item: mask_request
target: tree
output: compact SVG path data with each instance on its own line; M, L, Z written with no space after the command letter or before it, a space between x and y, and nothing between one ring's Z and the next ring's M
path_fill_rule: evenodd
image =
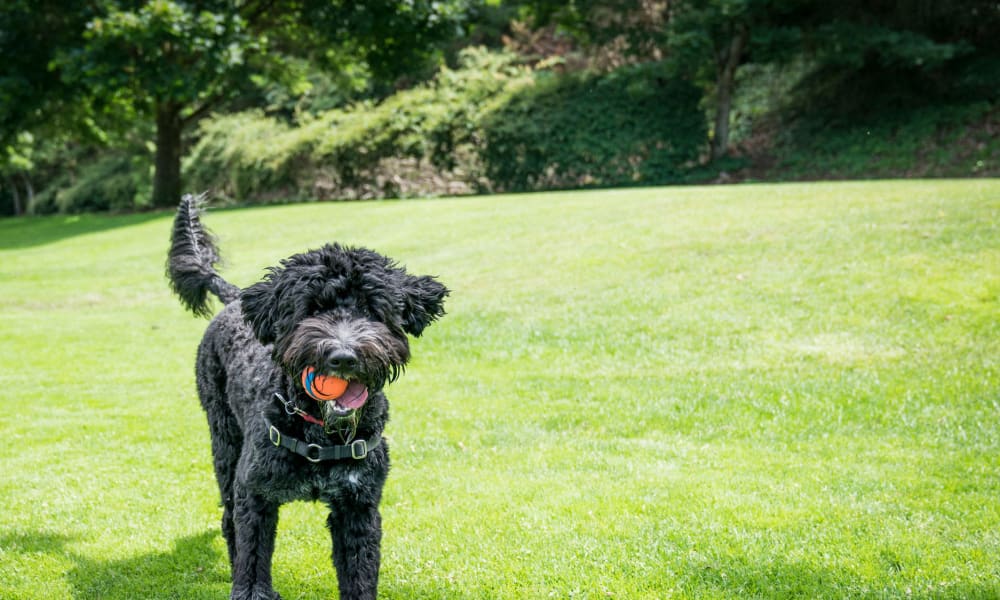
M39 145L72 131L84 138L92 134L92 121L86 107L77 102L77 90L62 79L58 70L46 68L55 60L58 49L81 43L85 23L92 16L88 9L68 0L8 0L0 4L0 134L0 184L5 201L12 203L3 211L18 214L26 208L34 193L31 176L35 168L35 155Z
M658 3L645 0L577 0L567 3L527 0L537 23L557 22L593 48L617 40L616 48L633 59L662 61L668 69L699 84L714 111L711 156L715 160L728 152L732 101L736 88L736 70L747 62L766 64L806 57L825 78L876 66L881 75L929 74L976 50L996 53L1000 38L994 34L1000 22L1000 11L989 0L964 0L958 4L918 0L887 2L852 0L832 3L815 0L666 0Z
M996 99L996 81L1000 66L1000 36L994 35L1000 26L1000 8L996 3L974 0L943 4L922 0L906 0L898 2L867 2L854 0L840 3L836 11L821 3L814 3L805 14L801 50L813 66L812 72L798 85L800 95L811 106L850 120L877 112L958 100Z
M202 11L196 13L190 7L167 1L154 1L130 11L109 4L107 12L87 22L83 45L65 51L62 61L68 79L84 86L94 102L103 107L124 106L144 115L151 115L156 125L156 149L152 206L162 207L176 204L181 194L181 137L184 127L203 114L231 90L239 89L238 81L249 76L248 53L260 51L261 46L248 30L246 19L238 13Z
M34 165L31 157L33 139L30 133L25 133L19 139L5 147L3 160L0 160L0 174L11 191L12 213L16 216L21 214L33 198L34 190L27 173L31 171ZM22 187L26 195L23 202L20 191Z
M181 198L182 134L185 128L216 107L263 82L296 76L294 70L282 69L287 56L303 56L327 66L343 64L345 55L368 64L373 75L387 80L433 56L435 45L453 35L463 4L417 0L359 2L310 0L278 2L272 0L180 2L171 0L131 1L106 0L86 3L43 3L16 2L0 9L0 43L9 42L8 24L23 16L43 24L47 18L35 11L58 9L69 32L47 47L44 56L33 54L17 73L44 72L49 87L70 88L109 128L122 113L152 120L156 127L153 207L173 206ZM38 121L26 117L46 112L41 99L22 92L26 112L4 114L3 133L13 135Z
M728 147L729 122L736 69L746 57L752 25L767 13L762 8L778 2L763 0L677 0L667 2L650 2L642 0L580 0L565 5L544 1L531 3L541 23L554 19L571 31L586 44L593 46L612 44L620 52L638 61L661 61L670 72L698 83L709 98L714 96L715 113L711 155L713 159L724 155Z
M88 7L77 7L78 3L67 0L6 0L0 7L0 56L2 60L0 71L0 145L5 146L12 143L26 131L45 124L71 110L76 90L62 79L58 70L49 68L50 63L56 58L59 49L81 43L85 23L93 16Z
M749 0L714 0L709 2L676 2L668 18L665 39L666 52L675 69L692 77L714 91L714 123L711 145L711 156L713 160L723 157L728 152L730 118L736 71L746 57L751 33L765 17L767 12L759 9L766 3Z
M697 83L711 102L714 112L711 146L711 159L721 158L728 151L730 117L737 68L747 60L753 40L781 38L787 43L795 32L777 27L777 19L806 0L674 0L666 2L650 2L643 0L579 0L557 10L548 2L534 3L539 15L551 14L587 43L599 45L614 41L619 51L641 61L661 61L669 72Z

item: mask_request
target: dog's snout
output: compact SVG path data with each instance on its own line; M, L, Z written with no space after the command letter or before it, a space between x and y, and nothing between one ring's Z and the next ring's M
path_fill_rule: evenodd
M358 356L353 352L346 349L340 349L330 353L327 359L327 365L330 370L340 372L345 372L354 371L358 365Z

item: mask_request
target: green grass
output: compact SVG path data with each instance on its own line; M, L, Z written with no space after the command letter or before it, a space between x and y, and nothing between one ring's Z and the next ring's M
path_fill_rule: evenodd
M221 237L228 278L245 286L283 256L332 240L366 245L399 259L413 272L436 274L453 289L446 317L414 342L414 359L404 377L391 387L393 467L384 495L383 598L912 598L997 598L1000 587L1000 180L974 180L672 188L395 202L299 205L212 212L204 219ZM229 589L206 427L193 390L193 356L205 322L189 317L169 293L163 275L170 215L130 217L85 216L0 221L0 401L0 465L0 598L223 598ZM298 502L282 509L275 561L276 586L286 599L336 597L322 507Z

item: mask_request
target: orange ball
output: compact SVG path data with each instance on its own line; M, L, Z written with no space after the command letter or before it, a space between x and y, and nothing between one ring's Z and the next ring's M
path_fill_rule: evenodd
M303 387L309 395L318 400L333 400L343 395L348 386L348 381L338 377L316 374L314 367L307 367L302 374L302 379Z

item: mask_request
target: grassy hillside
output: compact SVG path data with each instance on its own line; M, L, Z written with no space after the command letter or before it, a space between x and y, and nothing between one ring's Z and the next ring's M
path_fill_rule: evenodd
M228 279L245 286L283 256L333 240L372 247L398 259L414 272L436 274L453 289L447 316L416 341L408 374L389 389L394 467L385 492L382 598L591 598L854 597L993 598L1000 595L1000 191L1000 180L978 180L665 188L398 202L316 204L215 211L204 220L221 237ZM170 295L163 276L170 214L115 217L89 215L0 221L0 402L0 465L0 598L222 598L228 593L228 575L206 426L194 393L192 357L205 322L191 318ZM282 508L275 561L276 587L287 598L329 598L337 594L321 506L299 503Z
M903 177L995 177L1000 175L1000 105L982 102L945 106L934 106L892 111L879 111L862 118L842 119L829 122L820 116L779 124L776 120L768 123L745 143L747 169L734 173L735 177L764 179L769 181Z

